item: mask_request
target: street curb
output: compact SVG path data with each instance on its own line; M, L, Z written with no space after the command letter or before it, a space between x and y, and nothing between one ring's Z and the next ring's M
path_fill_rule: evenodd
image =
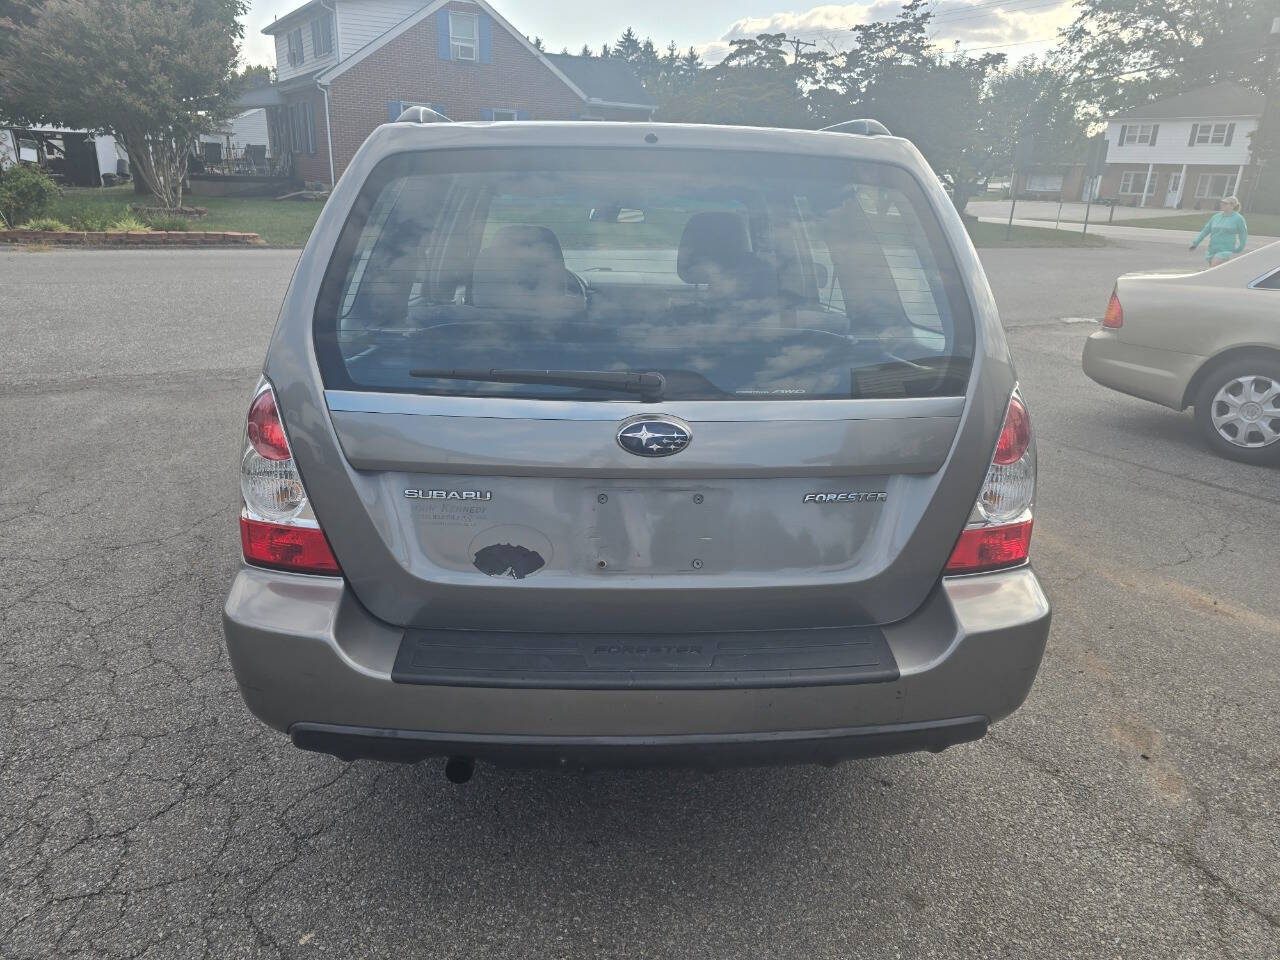
M176 246L189 247L266 246L258 233L198 231L53 231L16 229L18 230L0 230L0 243L17 244L52 244L61 246L98 247L117 249L150 249Z

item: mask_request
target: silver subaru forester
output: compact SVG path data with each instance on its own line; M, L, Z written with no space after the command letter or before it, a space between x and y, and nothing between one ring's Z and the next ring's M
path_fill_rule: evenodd
M300 747L339 755L411 761L441 755L452 780L468 777L474 760L590 767L642 763L706 766L817 761L945 747L980 737L1027 697L1046 644L1051 610L1028 561L1036 470L1031 425L984 272L947 194L913 145L893 136L664 124L392 122L375 131L335 188L298 263L249 409L241 464L243 561L224 609L225 637L249 709Z

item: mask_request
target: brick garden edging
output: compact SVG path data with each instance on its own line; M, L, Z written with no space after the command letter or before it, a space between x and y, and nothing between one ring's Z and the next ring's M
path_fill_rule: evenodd
M66 246L144 248L174 246L254 246L266 244L257 233L198 231L51 231L19 230L0 230L0 242L14 244L45 243Z

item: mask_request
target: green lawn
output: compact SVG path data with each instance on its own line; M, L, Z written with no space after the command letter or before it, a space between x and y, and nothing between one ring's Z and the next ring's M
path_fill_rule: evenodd
M1015 226L1006 240L1006 226L1002 224L966 221L966 226L975 246L979 248L1014 247L1100 247L1109 245L1107 240L1095 234L1082 234L1079 226L1074 230L1067 230L1021 226Z
M1128 220L1115 219L1115 224L1130 227L1155 228L1194 231L1199 231L1212 215L1211 210L1196 213ZM1244 215L1250 232L1261 236L1280 237L1280 214L1266 214L1257 213Z
M278 247L302 247L324 204L320 201L186 196L186 205L208 207L208 216L190 223L193 230L257 232L268 245ZM553 224L563 245L574 248L617 245L619 236L625 236L627 246L636 248L669 247L679 239L680 224L656 211L642 223L602 223L586 220ZM129 205L146 201L127 185L113 188L67 188L46 215L80 229L102 230L115 220L130 215ZM1080 230L1056 230L1015 225L1008 240L1005 225L986 223L966 223L976 247L1095 247L1108 245L1106 239L1093 235L1081 235ZM513 209L500 212L490 228L495 228L503 222L541 222L528 219L529 210ZM1132 222L1136 225L1184 227L1181 223L1169 224L1169 220L1195 220L1185 229L1198 229L1204 218L1177 217ZM1269 224L1271 235L1280 235L1280 223ZM1254 218L1250 218L1250 228L1266 235L1268 228L1254 227ZM1259 216L1258 221L1276 221L1280 218Z
M268 245L280 247L301 247L305 242L323 206L322 201L294 200L278 201L272 198L224 198L185 195L184 205L206 207L210 211L206 217L191 222L191 229L197 230L258 233ZM109 188L67 188L46 215L74 226L76 218L86 218L92 229L103 229L110 222L130 214L129 205L136 203L146 204L148 198L136 195L130 185Z

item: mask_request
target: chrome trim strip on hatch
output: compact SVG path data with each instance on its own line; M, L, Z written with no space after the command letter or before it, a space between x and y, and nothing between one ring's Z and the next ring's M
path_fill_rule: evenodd
M959 417L963 411L965 397L943 397L817 400L672 401L652 405L635 400L603 401L571 401L327 390L325 396L329 411L451 417L541 420L612 421L651 411L700 422L821 421Z

